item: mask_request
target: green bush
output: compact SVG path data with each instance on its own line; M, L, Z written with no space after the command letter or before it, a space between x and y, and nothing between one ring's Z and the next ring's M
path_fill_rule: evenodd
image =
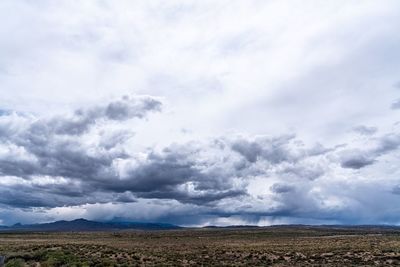
M5 265L5 267L24 267L25 265L25 261L22 259L17 258L15 259L10 259Z
M82 267L87 266L89 265L83 262L80 262L78 258L72 254L68 252L58 251L51 251L46 253L45 257L45 261L41 264L42 266L55 267L69 266L74 267Z

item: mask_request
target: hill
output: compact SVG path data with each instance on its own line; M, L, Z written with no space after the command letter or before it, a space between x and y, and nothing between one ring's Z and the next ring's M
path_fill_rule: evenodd
M54 232L79 231L104 231L127 230L131 229L134 230L162 230L177 229L182 228L176 225L161 223L153 223L131 222L104 222L92 221L84 219L77 219L70 221L65 221L63 220L49 223L35 224L29 224L25 225L21 224L17 224L10 226L6 226L0 227L0 231L50 231Z

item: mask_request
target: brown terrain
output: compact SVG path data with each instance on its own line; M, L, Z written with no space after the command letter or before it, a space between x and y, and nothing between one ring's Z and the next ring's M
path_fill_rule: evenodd
M283 226L281 227L249 228L214 228L149 231L87 232L54 232L40 233L4 232L0 233L0 258L5 257L5 266L272 266L353 266L357 265L368 266L400 265L400 230L393 228L356 227L352 228L338 227L327 227Z

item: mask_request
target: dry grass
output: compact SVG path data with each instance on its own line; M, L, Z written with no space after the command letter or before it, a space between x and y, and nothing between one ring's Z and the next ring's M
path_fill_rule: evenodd
M328 229L280 227L256 229L200 229L150 232L138 231L111 233L4 233L0 234L0 255L7 256L7 266L224 266L264 266L268 265L281 266L303 266L307 265L320 266L342 266L361 265L365 266L400 265L400 232L392 230L372 229Z

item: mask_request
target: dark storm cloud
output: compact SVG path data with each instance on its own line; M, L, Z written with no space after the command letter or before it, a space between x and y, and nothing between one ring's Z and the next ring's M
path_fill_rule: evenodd
M150 111L160 111L161 107L161 102L149 97L140 99L134 98L130 98L127 96L125 96L120 100L109 103L106 107L99 107L100 113L106 117L111 120L115 120L122 121L131 118L135 117L142 118Z
M83 204L106 203L111 202L115 199L120 199L120 202L132 202L127 200L124 194L115 196L111 194L105 194L101 192L94 192L92 188L84 188L68 184L54 185L50 184L44 185L32 184L30 185L14 185L5 187L0 189L0 203L6 205L21 208L42 207L46 208L61 207L67 205L79 205Z
M195 204L200 206L205 205L209 206L213 206L215 202L223 199L230 198L236 198L247 194L245 189L240 190L238 189L234 189L230 190L221 191L217 190L210 190L203 192L199 194L191 194L187 192L177 191L179 190L173 191L163 191L141 192L135 195L142 198L161 199L173 199L183 203Z
M246 194L245 186L239 187L233 183L243 172L237 172L233 166L237 162L227 163L223 160L211 161L204 155L200 144L171 145L159 152L150 151L145 158L140 160L133 154L127 153L123 148L114 148L123 143L133 135L132 131L101 132L101 137L97 143L87 145L83 140L83 135L88 134L91 127L101 120L123 121L132 118L144 118L148 112L160 110L160 102L150 98L124 98L102 106L91 107L77 111L70 117L55 117L48 119L38 119L10 114L11 117L0 122L1 136L1 144L5 152L0 157L0 175L6 177L18 177L26 180L28 184L19 188L4 184L0 203L18 207L50 207L105 202L132 202L136 198L173 199L183 203L207 204L221 199L235 197ZM57 182L41 183L47 177L68 179L67 184ZM125 172L122 176L115 164L122 161L126 163ZM213 149L220 149L214 144L206 144Z
M258 159L262 159L272 163L279 163L283 161L292 161L297 158L293 155L288 147L289 142L294 138L294 135L285 135L280 137L272 138L261 138L257 140L252 141L241 139L234 141L231 146L233 150L240 154L250 162L253 163L257 161Z
M38 166L36 162L34 162L14 157L5 157L0 160L0 175L7 175L21 177L25 177L33 174L37 171L39 166Z
M295 190L295 187L293 185L283 184L276 183L271 186L271 189L273 192L281 194L282 193L288 193Z
M110 149L123 142L133 133L119 132L104 135L99 144L88 147L82 141L79 135L86 133L98 120L107 120L122 121L133 118L143 118L147 113L160 110L161 104L158 100L149 97L133 98L125 97L120 100L97 106L79 110L69 117L55 117L48 119L36 119L32 117L26 117L13 113L3 116L0 122L0 144L3 152L0 156L0 176L20 177L30 181L39 180L46 176L53 177L62 177L80 182L78 186L45 184L45 186L33 185L24 193L16 188L4 186L2 196L0 202L18 206L24 204L34 206L60 206L87 203L95 201L101 202L90 193L98 190L91 185L96 181L100 180L109 182L118 177L112 165L115 160L127 158L128 156L123 149ZM25 201L32 195L32 201Z
M148 113L160 110L161 104L152 98L126 98L76 111L69 117L36 118L13 113L0 116L0 173L1 179L0 204L9 207L27 208L38 207L48 208L101 203L140 203L144 201L158 201L181 207L191 206L198 211L196 216L241 216L245 218L260 218L264 216L309 216L313 212L319 212L313 217L329 217L320 206L320 200L313 196L312 186L338 166L337 159L342 167L358 170L377 161L379 157L396 150L400 145L400 136L395 134L368 137L373 145L368 149L351 149L341 146L327 148L320 144L308 147L293 135L284 135L273 137L222 137L204 141L195 141L179 144L172 144L163 148L149 148L143 151L128 151L125 144L135 133L129 128L112 127L116 124L132 118L145 118ZM264 181L271 180L272 187L266 188L269 195L253 196L249 184L257 179ZM260 205L256 203L264 197L270 202Z
M343 168L346 168L359 169L369 165L372 165L375 161L375 160L370 158L366 155L363 155L361 151L360 151L353 153L343 156L340 163Z
M137 196L143 198L174 199L184 203L190 203L203 204L229 197L247 194L245 188L235 188L232 182L235 175L229 169L225 170L212 166L212 164L219 164L220 162L212 162L198 160L201 152L197 147L188 144L180 146L174 145L167 148L160 152L153 152L149 153L145 161L138 166L129 170L125 176L114 180L111 184L108 180L98 181L92 181L94 187L103 189L108 191L119 192L128 191L132 192Z
M140 192L149 192L157 190L165 190L169 188L173 188L182 183L196 179L199 175L199 171L195 167L196 162L191 159L190 153L196 153L183 147L176 151L173 150L165 151L159 154L154 152L149 154L146 161L136 168L129 171L127 180L120 184L111 185L115 189L120 190L126 188Z
M23 177L28 177L32 175L40 175L59 176L73 178L79 178L94 179L105 175L110 177L112 173L108 173L108 169L114 159L119 158L123 158L126 156L123 152L117 153L100 152L94 153L87 152L82 144L74 140L62 140L49 136L47 138L34 136L27 134L24 140L16 143L34 158L31 160L21 160L17 158L5 158L0 161L0 171L3 175L7 175Z
M88 109L82 109L75 111L74 116L67 118L57 117L48 122L45 122L51 130L58 134L77 135L84 133L98 120L105 119L117 121L122 121L133 118L142 118L151 111L160 111L162 103L155 99L149 97L137 98L131 98L125 95L122 99L108 103L107 105L93 107Z
M55 184L49 184L45 185L24 183L22 184L12 184L7 186L3 186L0 190L0 203L12 206L24 208L27 207L52 207L63 206L66 201L70 203L81 203L82 198L86 198L85 194L80 187L75 186L71 183Z
M54 202L54 199L49 199L48 195L38 194L33 194L25 192L20 191L15 189L9 190L0 190L0 203L6 205L19 208L34 207L51 207L63 204L61 203ZM48 204L52 203L51 206Z
M137 117L142 118L149 112L159 110L161 103L151 98L131 98L125 97L121 100L109 103L109 104L75 112L73 117L69 118L52 118L48 120L43 119L30 121L24 121L24 125L19 129L15 129L9 124L4 124L0 125L0 133L2 133L3 145L8 146L9 151L18 150L22 151L26 154L30 155L30 159L23 159L11 156L3 158L0 162L0 173L4 175L20 176L25 177L31 175L43 175L60 176L76 178L86 177L88 179L94 179L103 175L112 176L112 174L107 171L114 159L128 157L123 151L117 152L109 152L100 150L89 153L78 138L72 137L64 137L61 135L75 135L84 133L99 119L124 120ZM102 145L107 148L111 148L120 142L126 139L127 134L121 133L102 141ZM113 107L118 105L118 109Z
M0 157L0 172L2 176L19 177L28 182L17 192L16 186L4 184L3 190L6 197L0 198L0 202L11 206L26 207L37 206L50 207L91 203L122 202L131 202L138 198L174 200L183 203L212 206L222 199L237 198L248 195L247 184L251 177L267 174L268 169L286 163L294 164L304 158L327 153L328 150L319 145L307 150L293 143L294 136L286 135L270 138L247 139L243 138L223 139L216 139L209 142L192 142L180 145L173 144L159 151L151 150L143 157L116 147L122 144L134 134L127 130L102 132L98 142L88 145L81 140L85 134L89 134L89 129L101 120L113 120L120 121L135 117L142 118L149 112L159 110L160 103L150 98L124 98L102 106L91 107L76 111L72 117L62 118L39 119L20 117L12 118L12 123L6 121L0 124L2 131L2 146L6 148L7 153ZM295 165L285 171L310 179L318 177L312 169ZM47 177L53 178L55 182L39 182ZM58 181L60 177L64 179L62 183Z
M246 180L251 176L263 174L265 171L257 169L252 163L243 163L243 159L237 154L238 144L245 144L260 148L258 160L269 163L277 164L287 161L298 160L306 154L293 151L289 144L292 138L287 136L251 141L244 139L217 139L209 143L192 143L181 145L172 145L159 152L153 151L147 154L146 159L138 160L133 156L120 151L114 152L101 149L95 153L91 153L76 139L60 139L54 134L49 135L47 130L43 131L35 126L26 128L31 131L21 133L22 141L17 136L15 143L33 156L34 160L22 160L17 157L11 157L0 161L2 175L22 177L32 182L43 176L67 178L69 182L65 184L31 184L24 192L40 192L30 201L20 201L25 195L23 191L13 194L13 201L2 199L3 204L18 206L27 205L49 207L104 202L132 202L135 198L172 199L184 203L189 203L197 205L212 205L217 201L228 198L235 198L247 195ZM319 175L312 174L309 170L297 166L285 170L300 176L305 176L309 179ZM113 167L113 162L120 159L128 161L126 174L122 176ZM214 154L223 153L222 157L214 158ZM9 192L14 192L16 188L8 187ZM42 138L46 133L48 138ZM318 149L318 154L323 153Z

